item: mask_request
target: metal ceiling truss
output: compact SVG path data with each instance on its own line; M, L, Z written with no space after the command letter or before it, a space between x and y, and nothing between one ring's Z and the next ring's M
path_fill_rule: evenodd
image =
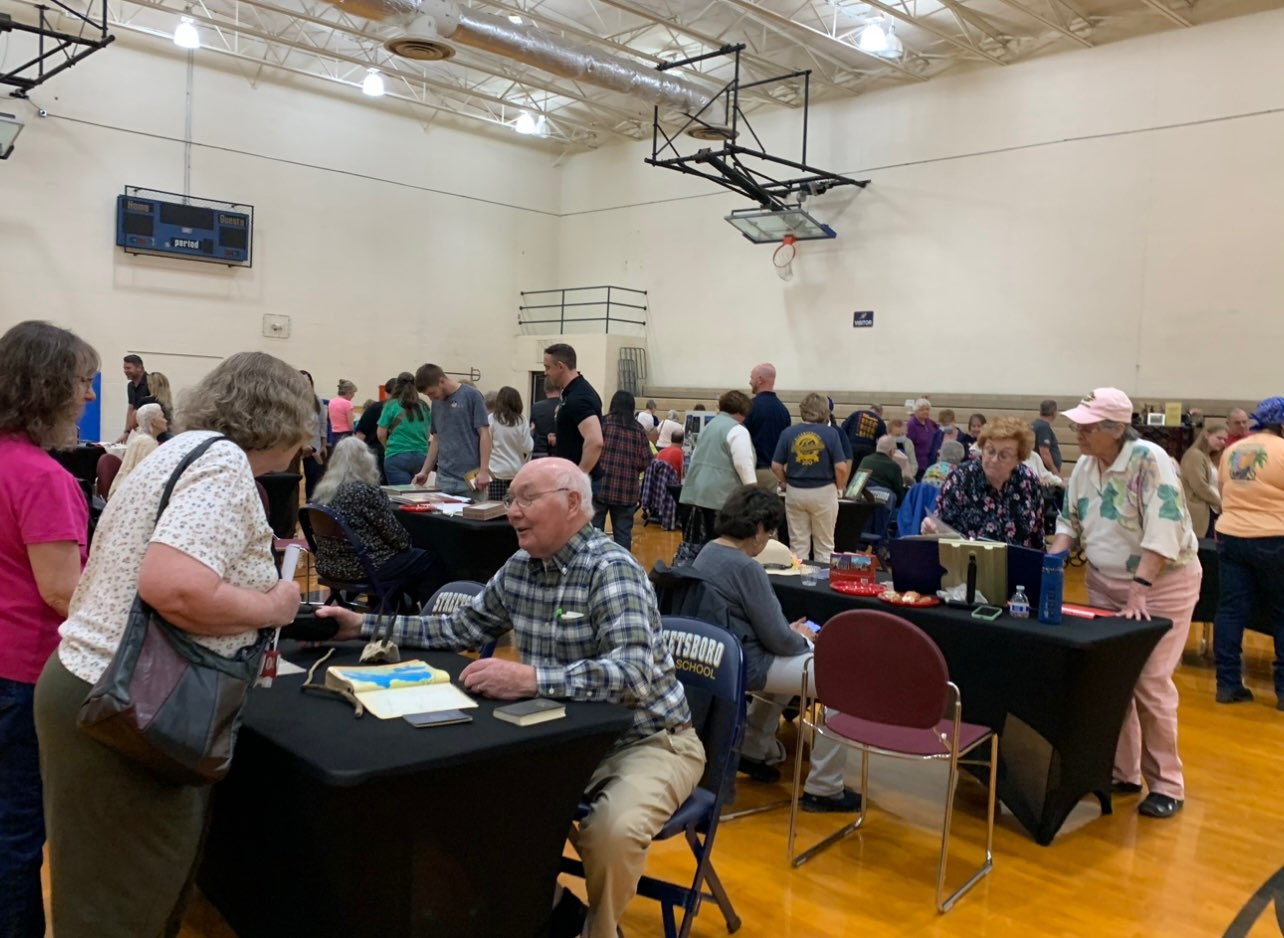
M0 12L0 34L16 31L35 35L37 48L34 57L10 70L0 72L0 85L13 86L12 97L25 98L32 89L113 42L115 37L108 32L107 0L101 0L101 6L90 3L83 14L58 0L47 0L55 7L53 20L49 17L50 7L44 4L33 5L38 14L36 25L15 21L10 14ZM77 34L54 29L54 20L60 21L66 18L80 21ZM95 35L85 36L86 27ZM100 11L94 19L95 9Z

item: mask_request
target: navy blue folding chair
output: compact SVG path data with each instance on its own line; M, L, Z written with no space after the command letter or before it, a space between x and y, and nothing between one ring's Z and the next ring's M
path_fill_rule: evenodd
M483 591L485 584L471 580L460 580L449 582L440 587L423 607L422 613L426 615L444 615L449 614L469 604L474 597ZM479 651L480 657L487 658L492 656L497 646L497 640L491 640L483 645Z
M309 539L315 549L325 540L346 544L355 554L365 574L364 579L357 581L342 581L318 575L317 583L332 590L331 602L343 595L366 595L369 599L370 611L380 615L396 610L400 591L397 584L382 582L362 541L350 528L340 514L331 507L313 503L303 507L300 512L307 521L304 530L312 533Z
M745 675L742 651L738 640L723 628L695 619L678 616L663 616L664 631L689 634L692 638L668 641L691 711L692 723L706 750L706 769L695 790L653 838L657 842L683 834L697 863L692 882L685 886L645 876L638 883L638 894L661 903L666 938L688 938L703 899L711 899L718 905L729 933L737 932L741 922L710 860L726 788L736 772L738 754L745 728ZM562 871L583 877L582 862L564 857ZM582 803L577 812L577 820L587 816L592 805ZM680 907L684 913L679 926L674 912Z

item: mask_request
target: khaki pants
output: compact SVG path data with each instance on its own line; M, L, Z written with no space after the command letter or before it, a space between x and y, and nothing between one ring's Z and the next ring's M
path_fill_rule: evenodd
M1185 799L1183 765L1178 753L1178 692L1172 676L1181 659L1202 580L1202 568L1196 559L1183 568L1157 576L1147 595L1147 610L1152 615L1171 619L1174 625L1160 640L1144 665L1123 722L1115 756L1114 777L1117 781L1137 783L1144 779L1150 792L1181 800ZM1090 604L1112 610L1122 609L1127 603L1130 581L1105 577L1089 565L1087 577Z
M674 733L662 731L609 754L595 770L587 789L592 811L571 834L571 840L584 863L589 912L584 938L613 938L626 905L635 895L652 839L694 790L704 770L705 756L702 744L692 728Z
M791 550L799 559L806 560L810 554L817 563L828 564L834 547L834 534L838 513L838 493L835 485L826 485L814 488L799 488L791 485L787 488L785 498L786 521L788 526Z
M758 488L759 487L774 493L778 490L779 485L779 481L770 468L762 468L755 471Z
M78 709L92 686L66 670L55 651L37 683L35 705L43 781L52 892L52 924L57 938L154 938L177 935L193 882L208 814L210 786L182 786L160 781L134 762L84 735L77 727Z

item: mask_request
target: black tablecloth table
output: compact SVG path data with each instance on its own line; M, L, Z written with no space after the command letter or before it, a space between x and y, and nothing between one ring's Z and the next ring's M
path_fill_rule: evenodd
M468 579L486 582L518 548L516 533L505 517L481 521L432 512L412 512L398 511L397 515L409 532L414 546L430 550L444 563L447 574L451 579Z
M1061 625L1043 625L1035 618L1020 621L1006 615L992 623L972 618L968 611L944 606L911 609L839 594L824 584L806 588L794 577L772 576L773 586L788 620L805 616L822 623L835 614L852 608L875 608L900 614L922 628L943 651L952 680L960 687L964 720L988 726L1000 733L999 797L1040 845L1049 845L1074 806L1087 794L1096 794L1104 812L1109 814L1113 759L1123 716L1144 662L1171 624L1169 620L1134 621L1117 618L1079 619L1066 616Z
M255 479L262 483L268 495L268 514L269 524L277 538L294 538L299 514L299 492L302 475L292 472L264 473Z
M1220 596L1220 562L1215 539L1207 538L1199 540L1199 558L1203 571L1200 593L1192 619L1197 622L1214 622ZM1261 604L1255 611L1248 627L1256 631L1271 635L1275 635L1275 625L1268 609Z
M352 708L336 698L299 693L303 675L292 675L251 693L230 774L215 790L212 821L197 882L239 936L450 936L454 938L527 938L538 934L549 915L563 846L577 804L591 773L632 718L627 709L611 704L567 704L567 718L520 728L493 718L494 702L482 700L467 724L417 730L401 719L354 718ZM456 676L467 660L449 653L411 652ZM320 651L289 655L306 666ZM355 664L355 649L340 661Z
M92 483L96 480L98 459L107 451L99 444L80 444L75 449L65 450L53 450L49 452L52 457L78 480Z

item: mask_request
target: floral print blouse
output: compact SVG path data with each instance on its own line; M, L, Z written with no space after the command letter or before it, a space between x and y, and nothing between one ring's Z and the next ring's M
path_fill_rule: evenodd
M995 490L986 477L980 459L970 459L955 467L941 487L938 508L941 520L969 539L987 538L1039 550L1044 548L1044 530L1042 508L1042 489L1036 476L1024 465L1018 465L1001 490Z
M1097 458L1083 457L1076 461L1057 523L1057 533L1070 535L1078 541L1090 564L1108 578L1131 579L1139 566L1143 550L1151 550L1167 560L1161 572L1186 565L1198 558L1198 544L1185 503L1176 467L1167 453L1159 445L1143 440L1127 440L1113 463L1103 470Z

